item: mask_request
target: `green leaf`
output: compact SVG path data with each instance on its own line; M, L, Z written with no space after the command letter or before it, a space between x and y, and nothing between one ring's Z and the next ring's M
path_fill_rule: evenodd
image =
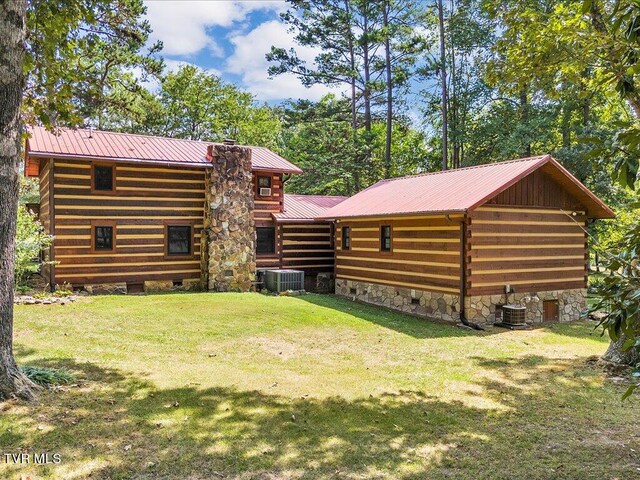
M637 387L638 389L638 385L631 385L626 391L623 395L622 398L623 401L630 397L636 389Z

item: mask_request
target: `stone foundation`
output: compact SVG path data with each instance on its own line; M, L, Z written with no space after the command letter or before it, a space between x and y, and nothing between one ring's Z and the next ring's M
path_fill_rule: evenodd
M127 284L123 282L119 283L114 283L92 284L88 284L83 286L84 290L91 294L99 295L106 294L127 294Z
M181 289L187 291L201 291L202 289L202 283L200 279L187 279L183 280Z
M203 238L201 242L203 246L203 283L210 291L248 291L252 289L256 271L255 256L254 199L252 181L251 148L235 145L209 145L207 158L212 162L213 168L207 170L205 185L205 195L206 199Z
M450 294L418 290L340 279L336 279L335 294L356 300L397 310L407 313L450 322L458 322L460 309L459 296Z
M316 279L315 291L318 293L330 293L335 291L335 277L333 273L326 272L322 272L317 274Z
M144 292L147 293L170 291L198 291L202 290L201 279L185 279L175 286L173 281L144 281Z
M547 291L534 293L528 292L510 294L507 303L504 295L469 296L465 298L465 314L467 319L479 323L486 323L493 324L496 320L496 305L502 305L506 303L520 305L527 307L526 316L527 323L535 324L543 322L543 302L547 300L558 300L559 322L566 322L578 320L586 308L587 289L570 289L568 290Z
M420 316L451 322L458 322L460 318L459 296L449 294L409 289L341 279L336 279L335 294L356 300L385 307ZM527 323L535 324L543 322L543 302L547 300L558 300L559 322L568 322L580 319L586 308L587 289L572 289L566 290L509 294L509 303L527 306L526 319ZM493 324L496 320L496 305L506 304L504 295L487 295L465 297L465 315L467 320L480 324Z
M149 293L167 291L173 290L174 286L172 281L157 281L151 280L153 281L144 281L144 292Z

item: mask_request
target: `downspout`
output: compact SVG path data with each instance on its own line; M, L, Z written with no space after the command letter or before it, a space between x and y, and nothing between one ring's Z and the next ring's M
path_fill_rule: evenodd
M466 246L467 244L466 239L467 235L466 222L467 215L465 214L460 221L460 271L459 275L460 277L459 292L460 314L460 321L465 326L477 330L485 330L481 326L473 322L469 322L466 317L465 308L466 273Z
M284 195L285 183L292 178L292 174L290 173L283 173L282 176L281 184L281 188L282 194L280 199L281 211L284 211L285 206L284 203Z

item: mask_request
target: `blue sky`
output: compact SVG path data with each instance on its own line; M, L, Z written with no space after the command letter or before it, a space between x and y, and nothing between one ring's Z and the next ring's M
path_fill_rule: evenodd
M253 0L245 1L216 1L146 0L147 16L153 30L151 41L160 40L164 43L163 53L168 69L176 69L180 64L189 63L213 72L253 93L257 100L277 103L289 98L305 98L317 100L329 91L327 87L318 85L309 89L304 87L294 75L286 74L269 80L267 72L268 64L264 56L273 45L286 48L295 46L300 56L310 62L318 52L311 49L296 46L291 35L279 18L279 13L287 9L284 1Z

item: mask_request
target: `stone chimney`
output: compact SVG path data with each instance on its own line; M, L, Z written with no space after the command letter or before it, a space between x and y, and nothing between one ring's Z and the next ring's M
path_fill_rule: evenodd
M206 188L206 198L204 228L205 239L203 245L203 271L206 289L216 291L251 291L255 277L255 243L254 200L252 181L251 148L226 143L222 144L209 145L207 149L207 159L212 162L212 168L207 169L205 184Z

